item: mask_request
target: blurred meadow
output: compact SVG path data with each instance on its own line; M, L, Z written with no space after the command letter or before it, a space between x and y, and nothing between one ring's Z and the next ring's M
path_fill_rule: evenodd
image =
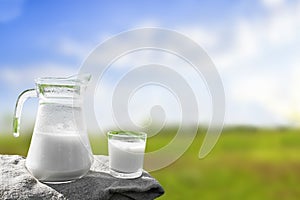
M151 173L162 185L165 190L165 194L158 199L259 199L299 199L300 193L299 187L300 183L300 138L299 129L285 128L266 128L244 127L229 127L225 128L217 144L213 150L206 158L202 159L198 158L199 149L203 141L205 130L200 128L194 141L185 153L178 160L167 167ZM30 142L30 134L23 134L18 138L14 138L12 135L0 134L0 154L18 154L26 156ZM150 152L163 146L173 138L173 129L166 129L155 136L150 138L147 143L147 152ZM107 145L106 138L90 134L90 139L94 155L95 154L107 155Z

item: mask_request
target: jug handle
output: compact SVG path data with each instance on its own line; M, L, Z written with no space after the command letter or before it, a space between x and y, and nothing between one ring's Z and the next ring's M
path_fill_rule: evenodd
M19 135L20 124L21 114L23 107L24 102L29 98L36 97L37 97L37 93L35 89L30 89L23 91L19 96L16 103L13 120L13 133L14 137L18 137Z

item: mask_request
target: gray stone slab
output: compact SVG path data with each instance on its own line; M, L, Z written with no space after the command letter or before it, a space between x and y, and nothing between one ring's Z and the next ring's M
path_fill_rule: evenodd
M55 200L66 199L70 200L87 199L146 199L153 199L163 194L164 190L158 182L146 172L139 178L130 180L118 179L111 176L108 172L108 156L94 156L94 162L88 174L84 177L70 183L58 184L45 184L38 181L33 177L30 174L25 167L25 158L17 155L0 155L0 199L48 199Z

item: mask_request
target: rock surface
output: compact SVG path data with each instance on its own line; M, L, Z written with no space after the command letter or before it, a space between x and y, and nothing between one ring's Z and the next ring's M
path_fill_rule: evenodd
M108 172L108 160L107 156L94 156L94 162L89 173L84 177L70 183L58 184L45 184L38 181L33 177L30 174L25 167L25 158L17 155L0 155L0 199L49 199L54 200L59 199L66 199L70 200L75 199L124 199L153 199L163 194L164 191L160 184L146 172L143 173L142 177L130 180L118 179L111 176Z

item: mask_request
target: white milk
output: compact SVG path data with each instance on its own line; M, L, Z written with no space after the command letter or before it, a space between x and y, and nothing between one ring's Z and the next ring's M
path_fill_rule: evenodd
M109 149L110 167L115 171L129 173L137 172L139 170L143 168L143 164L145 145L145 141L141 140L139 140L135 142L129 142L112 139L109 139L108 143L109 147Z
M92 163L92 158L89 152L88 148L84 143L79 134L80 133L62 133L58 134L48 133L35 132L32 138L30 147L26 161L26 165L27 169L31 172L33 176L42 181L60 181L71 180L82 176L89 171Z

